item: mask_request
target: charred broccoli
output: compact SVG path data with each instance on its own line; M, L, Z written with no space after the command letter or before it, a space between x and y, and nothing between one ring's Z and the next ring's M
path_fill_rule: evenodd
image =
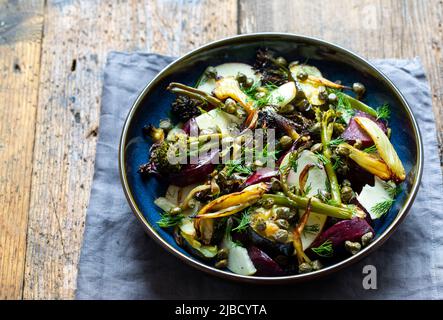
M279 86L289 81L293 81L291 74L286 65L287 63L280 58L274 58L274 53L267 49L259 49L257 52L256 60L254 65L254 69L258 71L262 74L262 79L261 79L263 83L270 83Z
M179 95L176 99L172 104L171 112L181 121L185 122L194 117L198 116L202 113L199 108L204 104L201 100L194 99L184 95Z
M171 173L175 173L180 171L181 167L181 163L170 163L168 154L171 146L171 142L167 141L163 141L153 145L150 151L151 156L149 162L140 166L139 172L145 175L155 174L154 173L162 175L167 175Z

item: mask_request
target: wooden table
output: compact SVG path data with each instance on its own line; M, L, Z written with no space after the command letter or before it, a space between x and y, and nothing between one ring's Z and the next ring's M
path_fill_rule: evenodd
M264 31L290 32L314 36L337 43L369 58L410 58L419 56L424 64L431 87L439 141L443 141L442 127L443 79L443 1L374 0L300 0L294 1L238 0L138 0L30 0L14 1L0 0L0 298L17 299L67 299L74 297L78 262L94 166L95 150L99 125L100 100L104 66L107 53L111 50L146 51L178 56L209 41L241 33Z

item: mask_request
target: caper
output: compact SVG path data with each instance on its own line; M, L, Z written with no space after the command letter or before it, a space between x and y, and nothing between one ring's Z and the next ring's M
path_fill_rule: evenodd
M345 241L345 247L347 251L354 255L360 251L361 249L361 244L357 242L352 242L348 240L349 241Z
M159 142L163 140L165 136L165 133L163 129L154 127L153 125L148 125L143 128L143 130L144 134L150 137L153 141L154 142Z
M272 178L271 181L271 190L275 192L280 191L281 189L281 184L279 180L280 179Z
M345 186L350 187L351 186L351 182L347 179L344 179L342 182L342 186Z
M365 233L361 238L361 242L363 247L367 246L370 243L374 236L372 232L367 232L369 233Z
M227 248L223 248L219 250L218 251L216 257L216 259L220 261L221 260L227 259L228 258L229 250Z
M333 103L337 102L337 95L334 93L330 93L327 97L327 99L329 103Z
M279 141L282 148L283 149L287 150L288 149L292 146L292 138L286 135L285 135L281 137Z
M345 130L346 129L344 125L343 124L334 122L333 126L333 130L336 135L341 135Z
M316 153L321 152L323 148L323 144L321 143L317 143L313 145L310 150L314 153Z
M291 216L291 211L289 207L278 207L274 209L274 213L276 214L277 218L282 219L289 219Z
M321 90L318 95L319 99L325 101L328 99L328 94L326 90Z
M357 82L352 84L352 89L357 95L359 97L363 96L366 90L365 86L361 83Z
M354 142L353 147L358 148L356 149L361 149L362 147L362 141L360 139L356 139L355 144Z
M215 67L211 66L207 68L205 72L206 77L214 79L217 77L217 71Z
M258 231L262 232L266 230L266 221L262 220L264 219L259 218L259 220L258 218L255 224L255 229Z
M299 265L299 273L307 273L312 271L313 269L311 264L306 262L304 262Z
M281 113L286 114L290 114L294 112L295 110L295 109L294 105L290 104L287 104L283 106L279 109L280 114Z
M341 156L347 156L351 153L350 152L347 147L346 147L339 145L335 150L336 153Z
M351 201L354 197L354 193L351 187L347 186L343 186L341 189L341 197L342 201L346 203L350 203Z
M173 127L171 122L170 119L163 119L161 120L160 120L159 124L159 128L164 130L166 132L170 131L172 128Z
M255 99L257 100L264 99L262 98L266 97L266 93L264 92L257 92L254 96Z
M273 207L274 203L274 200L269 198L269 199L264 200L262 204L262 205L265 209L269 209Z
M277 219L275 222L277 225L278 226L283 229L288 229L289 227L289 222L287 220L283 219Z
M245 74L239 72L236 77L236 79L240 84L244 84L246 82L247 78Z
M301 99L296 105L298 111L303 112L307 112L307 111L311 110L312 106L311 105L307 99Z
M232 105L228 105L227 107L226 105L226 109L225 111L230 114L235 114L237 109L236 107Z
M262 86L258 87L257 87L256 91L258 92L262 92L266 94L270 91L266 88Z
M276 60L277 64L281 65L282 66L286 66L287 64L287 62L285 58L280 56L281 57L277 57Z
M243 84L243 87L248 88L252 87L254 83L254 80L253 79L248 77Z
M237 105L234 99L229 98L225 100L224 109L227 113L234 114L236 114L235 113L237 109Z
M323 267L320 261L319 260L315 260L310 263L313 270L315 271L319 270Z
M276 241L282 243L283 243L287 242L288 238L288 231L283 229L279 229L279 230L275 232L273 236Z
M175 207L171 209L170 212L171 215L177 215L181 213L182 211L183 210L179 207Z
M349 171L349 167L346 163L340 166L336 169L337 173L341 175L342 176L347 176L347 175Z
M308 74L306 72L302 71L303 72L299 72L297 75L297 77L300 81L304 81L308 78Z
M228 265L228 261L227 259L223 259L223 260L218 261L215 263L215 267L219 269L223 269L227 267Z

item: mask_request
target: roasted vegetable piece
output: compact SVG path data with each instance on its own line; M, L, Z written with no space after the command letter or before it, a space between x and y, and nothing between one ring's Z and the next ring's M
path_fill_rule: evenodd
M390 170L386 163L383 160L372 154L367 153L356 148L346 143L343 143L339 145L338 153L339 151L342 155L346 155L354 161L362 168L384 180L389 180L391 176Z
M171 105L171 110L172 114L180 120L180 121L185 122L192 118L197 116L202 113L200 108L205 107L205 103L198 99L194 99L184 95L179 95Z
M241 211L250 206L259 200L263 194L267 191L268 187L264 183L260 183L248 187L239 192L228 194L220 197L212 201L207 204L201 209L196 217L204 219L210 219L222 217L231 215Z
M284 274L284 272L280 266L264 252L258 248L254 246L250 246L248 249L248 253L254 265L257 270L256 275L261 276L280 276Z
M247 96L240 88L238 81L231 77L227 77L221 79L216 82L216 88L214 89L214 93L217 98L224 100L228 98L231 98L238 102L246 111L249 115L254 109L254 101Z
M365 219L357 218L352 218L354 219L340 221L335 224L321 233L319 237L312 243L311 248L315 248L320 246L327 241L331 241L332 248L342 247L346 241L356 242L361 240L362 236L368 233L371 233L375 235L375 232Z
M266 237L261 235L250 226L248 229L248 236L251 242L252 243L263 250L268 254L272 256L276 256L277 255L282 254L286 256L291 256L294 251L293 242L291 241L284 243L277 242Z
M180 83L172 82L166 89L180 96L186 96L190 98L195 100L200 101L211 107L217 107L221 108L225 106L221 101L216 98L205 92L186 85Z
M360 141L363 148L369 147L374 144L370 136L359 126L355 120L355 117L363 117L368 118L375 122L380 128L385 133L387 133L387 128L385 123L380 120L376 120L376 118L368 114L361 111L357 111L354 118L353 116L350 121L348 126L341 136L345 140L352 145L358 141Z
M274 52L273 52L268 49L260 49L257 51L256 62L254 65L254 69L258 71L262 74L262 79L261 77L263 83L270 83L276 85L282 85L288 81L292 81L294 80L290 72L285 63L282 64L282 61L277 60L274 56Z
M402 163L389 139L380 127L375 122L370 119L362 117L356 117L355 120L366 132L370 136L377 148L378 153L387 165L392 173L392 179L398 182L403 181L406 177L405 170Z
M296 131L302 129L300 125L289 119L277 113L276 113L274 109L270 107L266 107L259 111L259 123L264 127L270 128L279 129L285 133L294 140L297 140L301 135Z
M240 187L242 189L255 184L262 182L267 182L271 180L271 178L276 177L278 174L278 170L270 168L264 167L266 168L260 168L258 169L249 177L247 179Z

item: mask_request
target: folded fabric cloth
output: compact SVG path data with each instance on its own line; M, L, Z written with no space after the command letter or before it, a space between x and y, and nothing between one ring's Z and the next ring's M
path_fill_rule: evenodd
M442 196L443 189L434 118L431 105L430 93L420 60L377 60L373 61L399 88L413 108L423 136L425 159L423 178L419 192L410 213L395 233L382 247L360 262L328 277L307 283L272 287L234 283L205 274L188 266L158 245L146 234L128 206L120 182L118 170L118 147L121 129L130 107L140 91L160 70L174 59L156 54L111 52L108 57L104 78L103 96L94 176L89 207L87 213L84 240L80 261L76 297L80 299L310 299L442 299L443 279L443 216L439 211L443 206ZM377 290L365 290L362 285L363 277L362 270L365 265L374 265L377 270Z

